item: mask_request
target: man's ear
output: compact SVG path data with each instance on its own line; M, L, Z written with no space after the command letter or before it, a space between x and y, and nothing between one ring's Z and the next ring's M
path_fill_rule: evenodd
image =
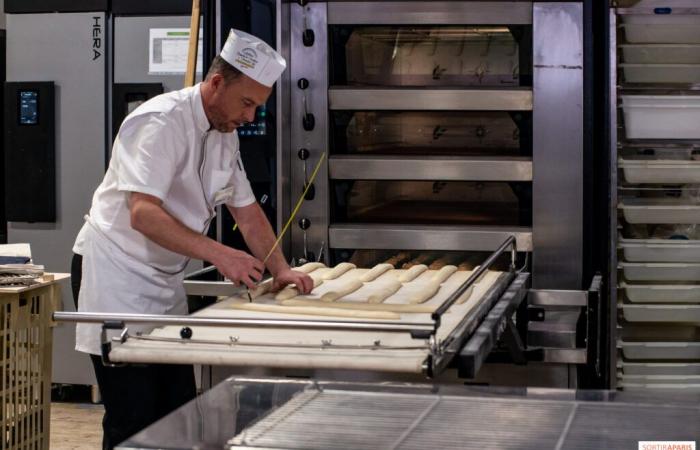
M223 76L218 73L214 73L210 78L210 83L212 87L215 91L220 89L223 85L225 80Z

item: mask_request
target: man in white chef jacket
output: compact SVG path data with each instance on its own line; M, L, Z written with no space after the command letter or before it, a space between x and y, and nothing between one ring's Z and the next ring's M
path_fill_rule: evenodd
M232 29L230 35L203 82L193 87L157 96L139 107L124 120L114 143L111 161L103 181L94 194L89 215L76 240L72 270L79 311L116 313L183 314L187 312L183 283L184 269L190 258L210 261L228 279L252 288L265 271L262 261L273 246L276 236L253 194L241 161L236 127L254 119L256 107L265 104L274 84L286 67L285 59L257 37ZM78 324L76 334L76 349L91 355L105 408L103 448L111 448L193 397L195 388L192 366L156 365L105 367L100 362L100 324ZM227 205L253 255L223 245L207 237L206 233L218 205ZM291 270L280 251L276 249L266 263L277 288L295 283L303 293L309 293L314 284L307 275ZM132 333L140 328L129 326Z

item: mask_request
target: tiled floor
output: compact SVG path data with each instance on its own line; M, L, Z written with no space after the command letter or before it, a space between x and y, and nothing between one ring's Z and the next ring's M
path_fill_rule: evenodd
M97 450L101 449L102 435L101 423L104 409L101 405L70 403L52 403L51 410L50 450Z

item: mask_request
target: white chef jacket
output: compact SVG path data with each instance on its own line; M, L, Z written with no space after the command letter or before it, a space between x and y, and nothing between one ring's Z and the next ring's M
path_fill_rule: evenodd
M163 248L131 227L127 193L134 192L149 194L162 200L164 209L187 227L199 233L205 233L215 215L215 206L224 203L234 207L251 205L255 199L240 159L237 133L222 133L211 129L205 114L199 85L157 96L139 107L125 119L116 138L109 167L103 181L94 194L89 217L76 239L73 252L83 255L83 276L79 302L79 311L160 314L180 314L186 312L185 295L182 287L183 271L188 261L187 257ZM76 350L99 354L99 325L79 323L76 334Z

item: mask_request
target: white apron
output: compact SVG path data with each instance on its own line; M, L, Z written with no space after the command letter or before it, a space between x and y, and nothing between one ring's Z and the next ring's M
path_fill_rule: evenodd
M174 274L169 274L156 269L128 255L117 246L86 217L87 222L83 253L82 274L82 283L79 296L79 312L89 312L159 314L179 315L187 313L186 295L183 286L184 270ZM76 350L83 352L99 355L101 324L78 323L76 330ZM140 331L146 332L151 330L154 326L127 324L130 334ZM116 336L119 332L111 331L108 337Z

